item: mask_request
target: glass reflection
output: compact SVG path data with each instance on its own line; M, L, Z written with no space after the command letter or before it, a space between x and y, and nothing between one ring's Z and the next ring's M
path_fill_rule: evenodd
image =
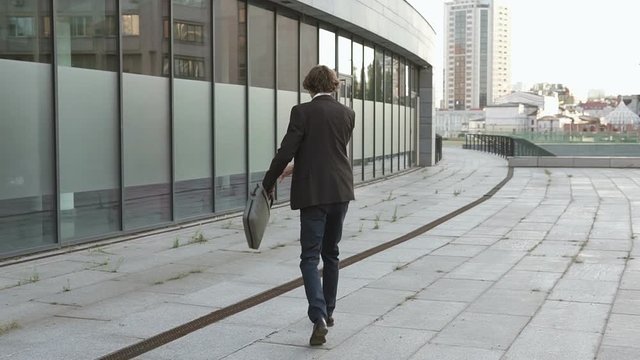
M274 103L275 95L275 75L273 70L275 66L275 24L273 11L250 5L248 9L249 21L249 52L251 56L249 60L250 68L249 100L251 105L249 109L249 187L251 191L259 181L261 182L275 153L275 107Z
M362 44L354 41L352 44L352 56L353 60L351 64L353 81L353 106L356 116L356 121L352 139L353 145L353 165L354 181L359 182L364 179L364 163L363 158L364 130L364 120L363 116L364 112L363 85L363 54L364 48Z
M138 27L131 29L131 35L123 37L122 49L123 53L123 73L124 153L125 215L125 228L129 229L143 227L170 221L172 206L171 202L169 94L168 65L169 67L168 39L164 30L168 27L169 0L122 0L121 4L124 15L130 15L132 19L138 19L133 24Z
M13 84L9 86L0 86L0 193L0 254L13 253L56 243L53 141L54 136L52 112L51 23L50 1L40 0L24 1L20 6L8 1L0 1L0 70L0 84Z
M246 52L247 40L246 5L245 1L227 0L219 0L214 3L214 12L216 68L215 87L215 175L215 211L220 212L243 207L246 201L247 193L245 136L247 131L246 126L246 83L247 79Z
M291 108L298 104L298 92L299 84L298 55L298 21L284 16L278 15L277 20L277 35L278 33L277 46L278 89L277 98L277 144L280 144L287 130ZM301 36L305 39L300 47L308 49L309 43L315 44L311 53L312 54L300 53L302 66L307 72L317 61L317 37L316 33L317 29L307 24L300 24L301 30ZM287 177L285 180L277 184L277 197L279 201L284 201L289 199L290 195L291 177Z
M374 176L374 156L375 120L375 104L374 61L374 49L365 45L363 55L364 109L363 121L364 141L364 151L363 155L364 165L364 180L371 180Z
M174 106L175 178L175 217L181 219L211 213L213 209L212 178L212 88L211 27L210 2L198 1L173 0L174 32L174 56L173 60L174 70Z
M376 102L375 105L375 147L374 151L375 157L375 178L384 175L384 133L385 129L384 94L384 81L385 77L384 70L384 54L381 49L377 48L374 54L374 94Z
M64 240L106 234L120 230L120 183L119 134L120 128L118 106L118 67L117 38L113 33L113 23L117 13L116 0L59 0L56 15L57 42L59 118L61 191L60 197L61 233Z
M391 53L385 52L384 61L384 115L385 113L384 122L384 162L385 174L389 174L393 172L393 161L392 150L394 129L393 128L394 121L392 107L392 102L394 97L393 90L394 90L393 83L393 65Z
M302 88L301 84L303 80L312 67L320 63L318 58L319 54L319 49L318 30L316 26L308 24L304 22L300 22L300 76L297 84L300 88L301 102L306 102L311 100L311 98L306 90ZM321 47L320 47L320 54L325 50ZM335 62L335 55L334 57L332 62ZM287 122L288 120L288 113L287 115ZM333 48L335 52L335 46Z
M325 65L330 68L335 69L336 67L336 35L332 32L321 28L319 32L319 64Z

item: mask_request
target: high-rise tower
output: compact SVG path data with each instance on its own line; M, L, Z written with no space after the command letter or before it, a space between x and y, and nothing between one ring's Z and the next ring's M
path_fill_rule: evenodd
M510 21L508 8L498 5L492 0L454 0L445 4L445 57L444 66L445 70L444 103L445 108L452 110L462 110L483 108L487 105L492 104L495 99L509 93L510 87Z

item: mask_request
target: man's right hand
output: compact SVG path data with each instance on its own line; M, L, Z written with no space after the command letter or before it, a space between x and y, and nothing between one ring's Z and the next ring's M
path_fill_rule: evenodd
M279 181L281 182L287 177L291 176L293 172L294 168L294 164L289 164L287 166L279 177Z

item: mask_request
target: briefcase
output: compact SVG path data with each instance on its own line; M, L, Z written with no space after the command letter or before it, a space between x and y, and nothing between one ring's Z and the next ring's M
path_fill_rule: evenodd
M260 244L270 217L270 209L272 205L272 202L261 183L258 183L253 191L249 194L249 198L247 202L243 216L243 224L248 246L252 249L258 249Z

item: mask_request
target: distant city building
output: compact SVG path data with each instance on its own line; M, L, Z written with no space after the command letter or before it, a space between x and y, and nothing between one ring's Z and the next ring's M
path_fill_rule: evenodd
M539 109L537 105L523 103L512 102L486 106L485 111L485 129L487 133L520 133L534 131L536 126L536 119Z
M454 138L465 133L470 132L470 123L474 121L483 121L485 115L483 110L435 110L435 125L436 133L441 135L446 138Z
M445 46L444 108L451 110L461 110L480 109L494 102L494 99L506 95L510 92L511 75L510 70L511 55L510 40L510 17L508 8L498 5L492 0L455 0L445 4Z
M515 103L520 103L530 105L537 107L538 111L535 118L540 118L546 116L554 116L560 113L558 97L552 96L546 96L528 92L515 92L499 98L495 101L496 104Z
M623 100L621 100L616 108L610 113L605 117L607 123L612 125L616 127L622 128L627 126L636 127L640 126L640 116L639 116L628 108Z
M640 95L630 95L626 96L621 96L622 99L630 110L634 113L640 115Z
M488 106L485 110L486 131L491 133L496 132L500 133L509 132L525 132L534 131L546 133L549 132L559 131L564 122L571 122L570 117L568 120L562 115L557 96L551 96L541 95L530 92L514 92L495 100L496 104L492 106ZM555 95L555 92L549 92Z
M590 117L597 118L601 118L606 117L609 113L613 111L614 107L608 101L596 100L589 100L586 102L577 104L576 108L578 112Z
M530 91L535 93L539 95L548 96L552 96L557 97L560 105L569 104L574 104L575 100L569 89L562 84L548 83L537 83L531 87Z
M592 89L588 90L588 98L589 100L594 99L602 99L605 97L605 93L604 90L600 89Z

